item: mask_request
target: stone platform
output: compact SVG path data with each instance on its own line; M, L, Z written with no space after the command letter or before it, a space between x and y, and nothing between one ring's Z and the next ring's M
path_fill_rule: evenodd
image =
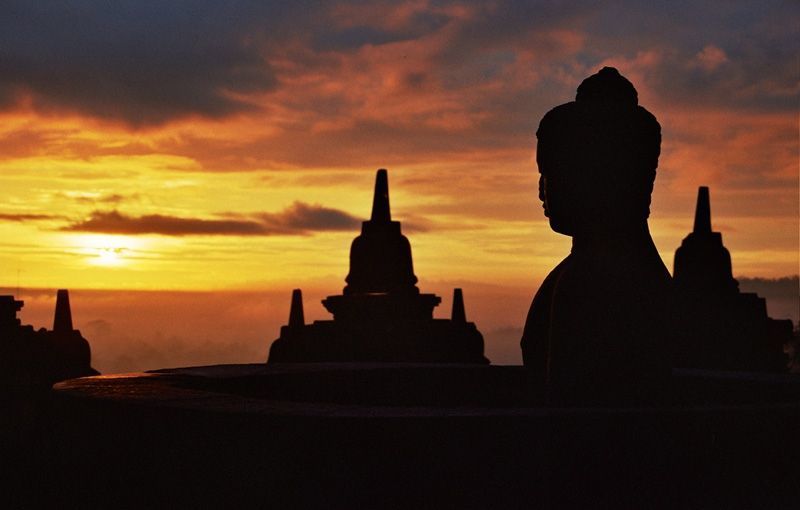
M60 499L80 498L89 504L146 505L369 508L594 508L784 508L796 502L800 480L800 377L685 371L675 372L669 393L659 404L643 408L609 407L546 408L542 404L542 392L522 367L413 364L261 364L185 368L77 379L55 385L52 427L56 446L52 461L53 473L67 473L55 487Z

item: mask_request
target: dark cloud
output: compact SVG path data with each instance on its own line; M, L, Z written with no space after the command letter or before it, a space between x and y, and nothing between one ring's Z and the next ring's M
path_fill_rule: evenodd
M415 12L401 28L389 29L373 26L361 25L334 30L316 35L313 41L313 49L320 51L332 51L353 50L366 45L378 45L402 41L413 40L442 28L451 18L443 14L430 12Z
M792 111L796 108L799 75L796 58L800 45L800 8L790 2L773 2L756 5L745 0L701 3L681 0L673 2L622 2L597 10L585 27L594 44L581 57L587 63L600 57L617 56L632 58L641 52L655 51L658 62L646 72L643 79L664 105L687 105L693 107L721 107L727 110ZM712 66L707 58L709 49L725 57Z
M296 232L350 230L360 225L360 220L340 210L300 202L296 202L280 213L263 213L259 215L261 222L268 228L277 232L284 231Z
M459 56L466 57L470 53L492 51L514 47L521 50L558 51L558 49L548 45L544 47L527 47L519 44L541 33L561 29L580 30L598 9L600 2L594 0L577 3L567 8L557 2L539 1L529 1L523 2L511 0L496 2L486 2L482 0L469 0L464 2L475 10L475 14L458 27L453 42L443 54L448 59Z
M793 59L800 47L784 41L751 41L749 48L732 45L725 47L710 45L682 50L670 49L660 54L660 61L645 78L645 82L654 92L660 103L706 108L721 108L732 112L744 110L766 112L787 112L796 107L798 88L796 84L800 76ZM724 60L713 66L704 63L703 55L709 48L720 52L720 56L724 55Z
M158 234L174 236L199 235L266 235L264 227L255 221L206 219L187 218L161 215L147 215L136 217L126 215L117 211L104 212L96 211L86 220L72 224L61 229L67 231L76 231L135 235L142 234Z
M60 230L134 235L153 234L172 236L212 235L248 236L291 235L306 235L313 232L327 231L351 230L359 224L359 220L340 210L300 202L296 202L279 213L264 213L247 215L227 214L220 218L211 219L191 218L154 214L156 215L131 216L115 211L95 211L88 219L68 225Z
M273 89L277 83L274 73L267 61L264 48L284 33L284 27L304 2L283 3L279 2L235 1L229 2L195 1L164 2L149 0L123 0L111 3L102 0L29 2L12 0L4 3L0 23L0 106L11 107L28 96L39 111L71 110L99 118L123 122L135 126L150 125L193 114L216 118L255 108L242 95Z

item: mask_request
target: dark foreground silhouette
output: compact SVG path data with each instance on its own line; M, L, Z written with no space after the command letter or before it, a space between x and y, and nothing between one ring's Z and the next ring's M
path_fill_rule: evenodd
M539 195L553 231L573 237L571 253L547 276L532 302L521 342L524 364L546 382L551 402L617 401L650 402L663 388L670 374L669 331L670 276L657 251L648 228L649 205L660 151L660 126L654 116L638 104L637 93L632 84L612 68L605 68L579 85L576 100L554 108L543 117L538 130L537 161L541 175Z
M387 171L382 169L377 171L371 218L363 222L361 234L352 243L350 255L350 269L342 295L330 296L321 302L334 317L332 321L316 321L312 324L305 325L300 289L293 292L288 326L282 326L280 337L271 344L268 362L450 362L486 364L483 338L474 323L467 322L461 289L455 289L451 319L433 319L433 310L442 300L434 294L423 294L417 289L409 240L401 233L400 222L391 220Z
M800 471L796 433L800 424L800 380L789 375L729 376L717 372L677 371L670 382L669 397L646 408L618 406L546 407L524 367L451 364L335 363L272 363L163 370L156 373L71 380L56 386L54 414L50 430L59 440L36 474L57 473L56 483L45 486L61 502L81 502L83 507L174 508L274 508L537 509L712 509L795 508Z
M767 315L766 300L753 293L741 293L737 281L733 278L731 256L723 244L721 233L712 231L710 197L708 187L699 187L693 231L685 238L675 254L674 266L675 302L675 333L672 342L675 366L681 367L749 371L786 371L788 360L783 348L792 340L792 320L774 320Z
M58 290L54 318L53 329L49 331L42 328L36 332L32 326L22 325L16 314L25 306L23 301L17 300L12 296L0 296L0 377L4 391L13 388L22 391L48 389L53 383L67 379L99 374L90 366L91 356L89 343L73 325L68 290Z
M50 405L52 396L51 387L57 381L99 374L90 366L91 356L89 344L73 326L68 291L58 290L52 331L42 328L37 331L31 325L22 325L17 315L25 303L9 295L0 296L0 460L0 508L35 508L37 502L47 505L63 506L54 500L37 500L38 495L45 495L59 479L46 466L54 461L53 445L57 441L51 428Z

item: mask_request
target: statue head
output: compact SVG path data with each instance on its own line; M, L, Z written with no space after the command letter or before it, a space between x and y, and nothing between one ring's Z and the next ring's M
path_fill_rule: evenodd
M590 233L624 232L628 228L646 223L660 149L660 125L654 116L638 104L638 95L633 85L614 68L605 67L596 74L585 79L578 88L576 100L556 107L543 116L537 131L537 162L540 173L539 195L553 231L572 236Z

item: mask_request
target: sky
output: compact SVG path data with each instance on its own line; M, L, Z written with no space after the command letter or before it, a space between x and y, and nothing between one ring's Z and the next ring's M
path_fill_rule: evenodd
M202 363L262 360L287 315L291 288L303 288L308 319L328 318L319 301L343 288L350 242L369 213L375 169L388 168L393 215L411 241L420 290L444 296L437 316L446 318L453 286L464 288L468 316L485 334L490 359L519 363L519 332L532 296L546 274L569 252L569 239L550 231L537 197L534 135L540 119L550 108L573 99L579 82L605 65L615 66L637 87L640 103L659 119L663 140L649 224L666 266L691 226L697 186L710 185L713 229L721 232L743 286L774 294L770 314L797 320L797 279L799 259L798 104L800 85L800 8L796 2L692 2L330 1L2 1L0 12L0 264L0 285L26 299L22 322L49 327L55 288L72 288L75 320L91 343L98 369L113 371Z

